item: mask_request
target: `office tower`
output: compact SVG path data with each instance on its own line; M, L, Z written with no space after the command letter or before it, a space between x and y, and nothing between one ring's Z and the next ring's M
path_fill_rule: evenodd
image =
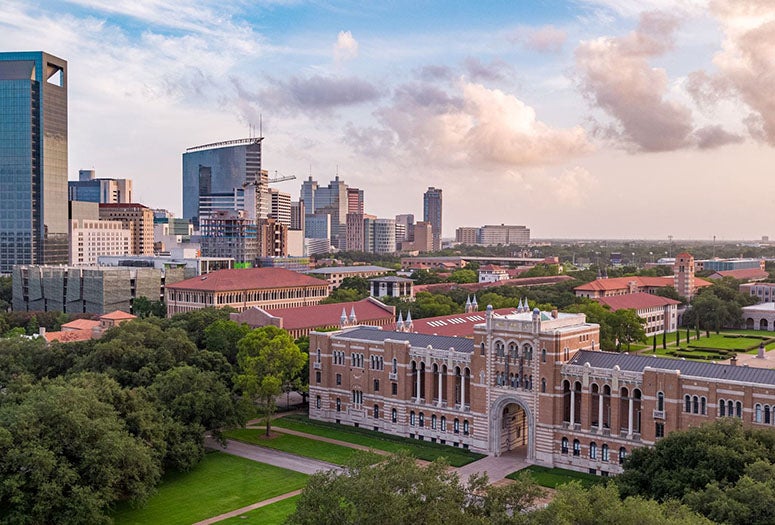
M337 177L325 187L321 187L311 177L302 183L300 199L304 201L307 215L329 214L331 223L330 234L331 245L342 250L346 249L346 217L349 205L347 185ZM308 233L306 237L317 237Z
M430 223L432 227L433 241L433 250L437 251L441 249L442 222L442 190L430 186L423 196L423 220Z
M262 137L256 137L222 142L188 148L183 155L183 218L191 220L198 228L200 211L200 197L218 196L228 199L229 194L233 200L239 200L236 194L242 191L243 205L248 216L254 220L261 218L261 213L268 213L269 205L267 201L268 189L264 184L269 179L261 169L262 147Z
M292 201L290 205L291 218L290 229L293 230L299 230L304 231L305 213L305 202L302 200L298 201Z
M348 187L347 190L348 213L364 213L364 191L360 189L356 188L352 188Z
M234 259L237 267L251 267L259 255L260 251L258 228L254 220L247 218L244 210L220 210L203 219L200 225L201 238L200 239L201 253L203 257L225 257Z
M469 245L473 245L477 244L478 240L479 232L479 228L475 227L459 227L456 231L456 236L455 241L459 243Z
M349 212L346 217L347 236L346 241L346 251L364 251L364 214Z
M121 221L132 232L131 255L153 255L154 251L154 213L152 209L141 204L133 203L126 204L118 203L111 203L107 204L99 204L99 216L100 220Z
M303 201L306 209L306 213L312 214L315 210L315 194L318 188L318 183L310 177L302 183L300 194L300 201Z
M305 238L331 239L331 216L326 213L317 213L315 214L309 214L305 215Z
M400 214L395 216L397 226L402 224L403 228L404 234L403 238L397 238L397 242L409 242L414 241L414 214Z
M477 243L487 246L493 245L527 245L530 241L530 230L524 226L520 225L485 225L480 228Z
M415 224L414 233L414 240L412 243L413 250L421 252L428 252L434 250L434 237L431 224L425 221L421 221Z
M68 78L66 61L43 52L0 52L0 200L2 207L0 218L0 273L10 273L14 264L66 264L68 260L68 215L67 182L68 160L67 86Z
M286 226L286 229L291 227L291 199L290 194L274 189L269 189L270 203L270 209L268 214L268 218L277 220L280 223Z
M97 178L95 170L79 170L79 181L68 181L68 188L69 200L74 201L82 201L100 203L129 203L133 202L132 188L132 179Z
M395 225L395 219L379 218L373 221L372 249L370 250L374 253L388 254L396 252Z

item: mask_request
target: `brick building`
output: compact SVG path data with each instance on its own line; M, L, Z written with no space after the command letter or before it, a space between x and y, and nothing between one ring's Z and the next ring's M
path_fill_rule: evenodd
M488 310L485 322L475 326L473 339L427 335L360 327L334 332L310 334L310 417L498 455L509 453L523 454L529 462L606 475L621 472L621 461L633 448L652 445L667 433L708 422L718 417L736 417L751 425L775 425L775 370L604 352L599 350L599 325L587 323L584 315L523 310L502 317Z

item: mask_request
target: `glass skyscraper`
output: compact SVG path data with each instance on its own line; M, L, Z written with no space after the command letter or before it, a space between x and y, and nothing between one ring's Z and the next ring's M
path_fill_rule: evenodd
M433 251L437 251L441 249L442 222L442 189L429 187L423 196L423 221L431 224L433 240L432 238Z
M68 260L68 179L67 65L66 61L43 52L0 52L0 273L10 273L14 264L66 264Z

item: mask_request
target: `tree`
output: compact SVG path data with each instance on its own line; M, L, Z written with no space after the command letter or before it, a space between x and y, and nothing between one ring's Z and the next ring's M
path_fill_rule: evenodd
M612 313L607 320L615 337L620 343L625 342L629 351L631 342L646 342L646 336L643 327L644 320L639 316L634 309L621 309Z
M474 283L478 282L478 277L477 273L473 270L465 268L467 269L458 269L452 272L447 281L460 284L469 283Z
M249 399L260 398L266 419L266 436L270 435L271 417L276 408L275 399L282 391L284 385L294 380L304 366L308 356L301 352L286 331L274 326L267 326L253 330L239 341L237 359L239 367L236 383Z
M134 299L132 303L132 310L135 316L143 318L151 316L160 317L166 317L166 306L163 301L158 300L156 301L152 301L143 295Z
M464 484L443 460L437 460L425 467L418 466L414 458L407 453L399 453L373 466L364 461L357 461L342 472L331 471L318 473L312 476L303 491L294 513L288 519L287 523L294 525L318 524L345 525L351 524L380 525L387 523L431 523L484 525L490 523L515 523L521 521L521 516L543 493L528 476L521 477L513 484L502 487L492 487L485 476L473 476Z
M211 324L204 330L204 345L208 350L223 354L231 364L236 364L237 348L237 344L251 329L246 323L239 323L229 320L218 319Z
M672 286L666 286L657 289L654 293L659 296L672 299L678 301L682 303L686 303L686 299L678 294L677 290Z

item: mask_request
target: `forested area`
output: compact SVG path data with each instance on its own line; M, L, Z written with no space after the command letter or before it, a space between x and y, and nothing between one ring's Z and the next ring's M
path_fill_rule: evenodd
M276 395L299 381L306 357L283 330L272 327L252 330L228 320L228 310L204 309L167 319L152 317L133 321L107 331L100 340L47 345L43 338L11 337L0 339L0 522L27 523L108 523L111 507L121 500L141 504L152 494L162 475L171 470L188 471L203 458L206 432L218 437L222 428L242 425L254 412L252 398ZM266 357L267 346L287 357ZM272 398L265 408L269 414L274 408ZM268 361L274 364L268 369L262 364Z

